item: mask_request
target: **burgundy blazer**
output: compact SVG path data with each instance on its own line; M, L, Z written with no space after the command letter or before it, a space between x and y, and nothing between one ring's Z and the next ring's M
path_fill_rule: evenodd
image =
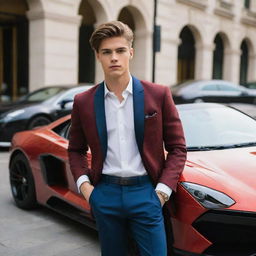
M145 168L151 178L154 185L160 182L165 184L175 191L179 177L183 170L186 158L186 148L182 125L170 92L169 87L154 84L149 82L139 80L133 77L133 107L134 123L136 139L139 151ZM89 176L91 182L95 185L99 182L102 172L103 165L107 150L107 134L105 114L104 95L104 84L103 82L90 89L75 96L71 120L72 124L70 129L68 153L71 171L76 181L81 175L85 174ZM90 148L92 159L90 168L89 169L87 154L88 148ZM167 155L164 154L167 150Z

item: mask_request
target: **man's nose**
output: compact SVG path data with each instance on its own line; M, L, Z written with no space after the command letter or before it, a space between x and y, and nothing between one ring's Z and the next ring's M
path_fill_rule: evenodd
M117 53L115 52L113 52L111 56L111 61L117 61L118 57L117 59Z

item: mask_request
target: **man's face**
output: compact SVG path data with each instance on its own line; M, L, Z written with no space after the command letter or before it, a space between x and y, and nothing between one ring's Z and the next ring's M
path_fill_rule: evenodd
M129 62L133 55L133 50L130 46L126 39L123 37L111 37L113 38L108 38L103 40L100 45L99 50L97 54L97 58L100 62L102 66L105 76L106 77L112 78L116 78L120 77L129 73Z

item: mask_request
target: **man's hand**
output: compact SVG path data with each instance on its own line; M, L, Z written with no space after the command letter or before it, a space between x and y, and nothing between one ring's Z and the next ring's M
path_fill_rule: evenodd
M158 192L157 195L161 203L161 205L162 207L165 203L164 197L160 194Z
M89 202L89 199L92 192L94 188L95 187L88 182L85 182L80 186L80 190L87 202Z

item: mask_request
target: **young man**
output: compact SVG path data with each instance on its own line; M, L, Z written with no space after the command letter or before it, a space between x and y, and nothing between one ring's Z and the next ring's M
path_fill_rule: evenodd
M132 46L133 34L128 26L118 21L114 21L100 25L92 35L90 41L104 72L105 80L91 89L76 96L74 102L68 152L71 170L77 183L79 189L91 206L95 218L99 233L102 255L107 256L123 256L128 254L127 233L130 232L137 243L141 256L167 256L167 244L162 209L163 204L168 205L168 200L172 192L176 190L176 186L180 175L183 169L186 157L186 150L182 126L168 87L153 84L145 81L141 81L130 75L129 64L133 56L133 50ZM89 147L91 151L92 157L91 167L88 165L87 152ZM165 158L163 143L167 154Z

